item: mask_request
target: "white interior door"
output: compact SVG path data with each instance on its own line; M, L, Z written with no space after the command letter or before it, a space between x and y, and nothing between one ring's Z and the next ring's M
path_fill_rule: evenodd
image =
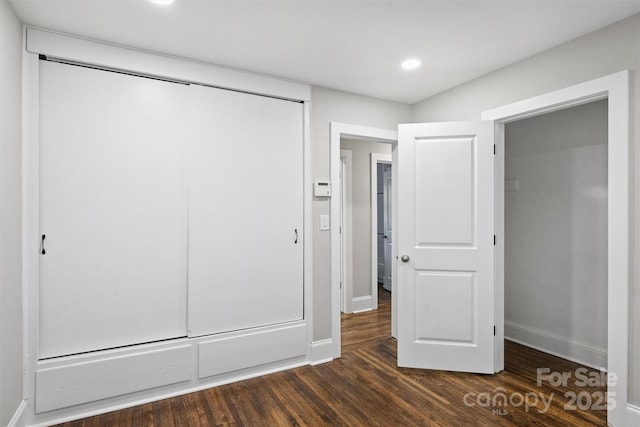
M38 304L38 358L45 358L186 336L187 201L186 152L185 144L188 86L128 75L45 61L40 61L40 229L43 241L40 258L40 274Z
M399 256L396 291L398 295L398 366L484 373L494 373L494 291L493 287L494 265L494 125L492 121L399 125L398 160L398 217L396 235Z
M303 318L303 106L295 102L202 86L191 86L189 240L189 334L193 337L299 320Z

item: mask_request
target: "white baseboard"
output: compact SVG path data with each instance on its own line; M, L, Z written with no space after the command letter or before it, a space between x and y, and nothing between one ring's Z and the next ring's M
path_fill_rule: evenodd
M545 331L512 322L504 321L504 333L505 339L531 347L541 351L597 369L602 370L606 370L607 364L607 350L588 344L579 342Z
M369 311L373 309L372 305L373 301L371 296L354 297L352 300L352 308L353 313L363 312L365 311Z
M326 340L315 341L310 344L309 356L310 364L312 366L332 361L333 359L333 344L332 339L324 339Z
M26 426L26 421L27 407L28 403L27 400L22 400L8 424L7 427L22 427Z
M640 426L640 406L638 406L627 403L627 424L630 426Z

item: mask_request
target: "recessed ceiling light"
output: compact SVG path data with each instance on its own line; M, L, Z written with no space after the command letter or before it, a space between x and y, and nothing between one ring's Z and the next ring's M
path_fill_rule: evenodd
M151 3L162 6L166 6L170 5L175 1L173 0L149 0Z
M417 59L409 59L404 61L401 65L402 69L407 70L412 70L417 68L421 65L421 61Z

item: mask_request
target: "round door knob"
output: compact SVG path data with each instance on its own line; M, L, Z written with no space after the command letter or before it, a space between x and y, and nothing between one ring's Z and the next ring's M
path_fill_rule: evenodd
M411 259L410 258L407 254L401 256L401 261L406 263L407 262Z

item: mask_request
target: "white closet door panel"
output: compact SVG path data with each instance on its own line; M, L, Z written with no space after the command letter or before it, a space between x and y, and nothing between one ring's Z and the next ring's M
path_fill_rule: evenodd
M189 241L189 331L192 336L203 335L303 319L303 181L302 164L303 109L302 104L282 100L199 86L192 86L190 176Z
M99 70L41 61L40 132L40 226L46 254L40 256L39 323L39 357L44 358L172 338L186 335L187 209L186 135L187 86Z

